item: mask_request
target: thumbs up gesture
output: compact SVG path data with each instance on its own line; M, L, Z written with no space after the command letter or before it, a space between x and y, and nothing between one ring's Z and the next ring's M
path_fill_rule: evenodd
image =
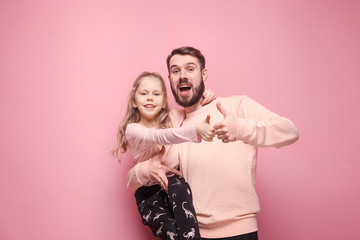
M217 136L217 138L221 140L225 143L232 142L236 140L237 132L237 119L235 115L223 108L220 102L217 102L217 107L220 112L223 116L225 120L221 122L214 125L215 132L214 132Z
M199 136L206 141L207 141L211 142L213 139L215 135L214 133L214 129L210 124L210 115L207 115L205 121L199 123L196 127L196 132L198 136Z

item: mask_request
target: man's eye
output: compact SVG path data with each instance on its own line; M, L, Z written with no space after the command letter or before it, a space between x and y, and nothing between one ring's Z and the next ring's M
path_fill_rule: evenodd
M175 74L179 73L179 70L173 70L172 73Z
M193 68L188 68L188 71L191 72L195 69Z

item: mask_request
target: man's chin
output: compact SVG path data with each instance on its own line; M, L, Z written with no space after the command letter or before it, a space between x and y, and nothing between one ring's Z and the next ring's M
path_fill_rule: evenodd
M178 104L183 107L188 107L189 101L188 101L184 99L176 98L176 100L177 104Z
M180 97L176 99L178 101L176 101L180 106L185 107L190 107L196 104L196 103L193 98L186 96L188 97Z

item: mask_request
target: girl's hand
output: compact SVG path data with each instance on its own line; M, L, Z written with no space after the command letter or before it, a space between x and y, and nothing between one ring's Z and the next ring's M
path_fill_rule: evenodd
M211 102L217 98L214 92L210 89L206 89L204 92L202 98L203 96L203 100L201 101L201 105L203 105L203 106Z
M207 115L206 120L202 122L197 125L196 128L196 132L198 136L199 136L206 141L212 142L213 139L215 135L214 133L215 129L210 125L210 115Z
M155 156L149 160L148 171L149 175L152 180L156 182L164 189L167 194L168 192L168 179L166 175L166 174L171 172L180 176L182 176L181 172L175 169L169 167L161 163L161 158L165 151L164 145L160 152Z

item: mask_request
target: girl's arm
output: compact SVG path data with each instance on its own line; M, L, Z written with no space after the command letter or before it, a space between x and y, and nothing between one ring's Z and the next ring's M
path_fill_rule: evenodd
M150 144L165 145L176 144L186 142L193 142L197 143L201 141L201 138L207 141L212 141L212 139L215 135L213 134L214 130L210 123L210 116L208 116L205 121L200 123L195 126L185 126L177 128L159 129L152 128L148 128L138 123L129 124L126 129L126 137L129 142L134 146L142 144Z
M176 144L186 142L200 142L197 136L196 128L193 126L189 126L176 128L158 129L152 128L148 128L138 123L134 123L128 125L126 129L126 137L129 142L134 146L142 144L150 144L165 145Z

